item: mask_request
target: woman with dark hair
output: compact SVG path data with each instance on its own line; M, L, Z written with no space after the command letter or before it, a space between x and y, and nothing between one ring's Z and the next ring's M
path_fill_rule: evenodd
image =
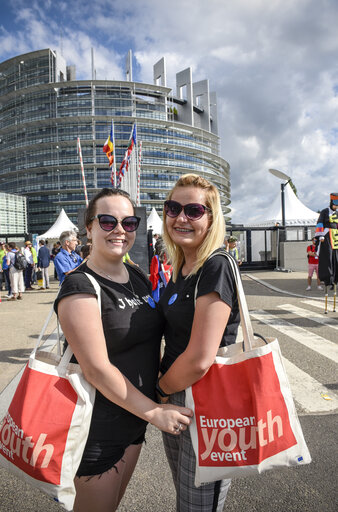
M90 258L65 278L55 304L63 331L86 378L97 390L89 435L81 463L75 481L77 493L73 512L111 512L116 510L135 467L144 440L147 421L160 429L178 435L190 422L191 411L187 408L154 403L154 391L158 372L160 343L163 329L163 323L150 296L150 284L146 276L136 267L123 262L123 257L133 246L140 219L135 216L133 203L127 193L118 189L102 189L89 203L85 220L88 240L92 243ZM91 274L101 287L102 312L98 308L95 290L85 273Z
M227 258L218 254L209 259L213 253L221 248L225 235L225 225L219 195L216 187L202 177L192 174L188 174L181 177L169 194L168 199L164 204L163 223L163 236L173 268L173 275L160 300L160 305L166 322L165 329L165 350L161 365L162 376L157 383L157 390L160 401L180 405L185 404L185 389L203 377L213 362L220 346L228 345L235 342L239 321L239 313L234 276ZM185 430L179 437L163 432L165 450L172 473L177 493L177 512L222 512L231 480L224 480L197 487L194 484L196 461L191 441L189 430ZM196 303L194 299L196 283L199 278Z

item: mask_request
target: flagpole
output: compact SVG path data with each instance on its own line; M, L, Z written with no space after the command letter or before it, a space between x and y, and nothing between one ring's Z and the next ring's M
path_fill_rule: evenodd
M77 141L77 143L79 156L81 169L83 185L85 198L87 208L89 203L88 198L86 184L83 161L82 154L81 146L80 142L80 138L78 136Z
M137 200L136 202L137 206L140 206L140 182L141 166L142 148L142 141L140 141L139 146L139 154L138 163L137 182Z
M113 176L113 187L116 188L117 177L116 176L116 166L115 149L115 141L114 126L114 122L112 118L113 142L112 140L113 144L113 170L112 168Z

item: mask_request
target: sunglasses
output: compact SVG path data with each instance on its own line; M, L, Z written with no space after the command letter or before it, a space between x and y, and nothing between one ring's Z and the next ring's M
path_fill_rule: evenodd
M120 221L115 217L111 215L105 214L98 214L90 219L91 221L97 218L100 226L103 230L108 232L114 230L119 222L123 228L127 232L132 232L136 231L139 226L140 218L135 216L130 216L126 217Z
M184 205L184 206L177 202L172 200L169 200L164 202L164 210L167 216L172 218L176 218L180 214L183 209L185 215L189 220L194 221L200 219L205 213L207 211L211 212L211 209L201 204L197 203L192 203Z

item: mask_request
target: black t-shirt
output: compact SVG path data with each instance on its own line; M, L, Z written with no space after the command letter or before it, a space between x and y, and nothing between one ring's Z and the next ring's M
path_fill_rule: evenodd
M170 280L160 300L160 307L165 318L165 352L161 364L161 373L166 372L171 365L186 348L190 338L195 308L194 303L195 286L199 276L201 274L198 286L197 298L212 292L218 293L221 299L231 307L231 313L221 341L220 346L228 345L235 342L240 319L235 281L234 275L226 256L217 255L206 261L200 270L194 275L188 278L184 278L180 270L175 283Z
M158 372L160 343L163 330L163 320L156 307L152 307L147 301L151 295L151 284L143 273L131 265L125 264L128 270L131 282L137 298L128 289L131 285L115 283L97 274L84 263L75 271L66 276L54 306L57 313L58 304L62 298L75 294L96 294L92 284L84 273L84 271L94 276L101 288L102 316L102 321L109 359L134 386L147 396L153 399L156 380ZM98 409L109 411L110 420L117 420L120 425L116 433L118 438L131 437L137 432L137 428L146 423L110 401L97 390L93 416L94 420Z

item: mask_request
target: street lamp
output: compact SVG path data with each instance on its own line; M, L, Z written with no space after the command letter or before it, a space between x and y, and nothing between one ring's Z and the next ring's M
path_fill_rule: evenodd
M284 190L286 185L291 181L291 177L280 171L275 169L269 169L269 172L279 179L286 180L286 182L281 184L281 202L282 224L282 230L281 232L282 236L280 240L285 241L286 238L285 229L286 222L285 217L285 199ZM276 252L276 266L275 270L280 271L288 271L278 266L279 254L279 248L280 250L279 243L280 242L279 235L279 229L277 229Z
M282 227L285 228L285 201L284 190L286 185L291 181L291 177L280 171L275 169L269 169L269 172L275 176L276 177L283 180L287 180L286 183L282 183L281 186L281 200L282 220Z

